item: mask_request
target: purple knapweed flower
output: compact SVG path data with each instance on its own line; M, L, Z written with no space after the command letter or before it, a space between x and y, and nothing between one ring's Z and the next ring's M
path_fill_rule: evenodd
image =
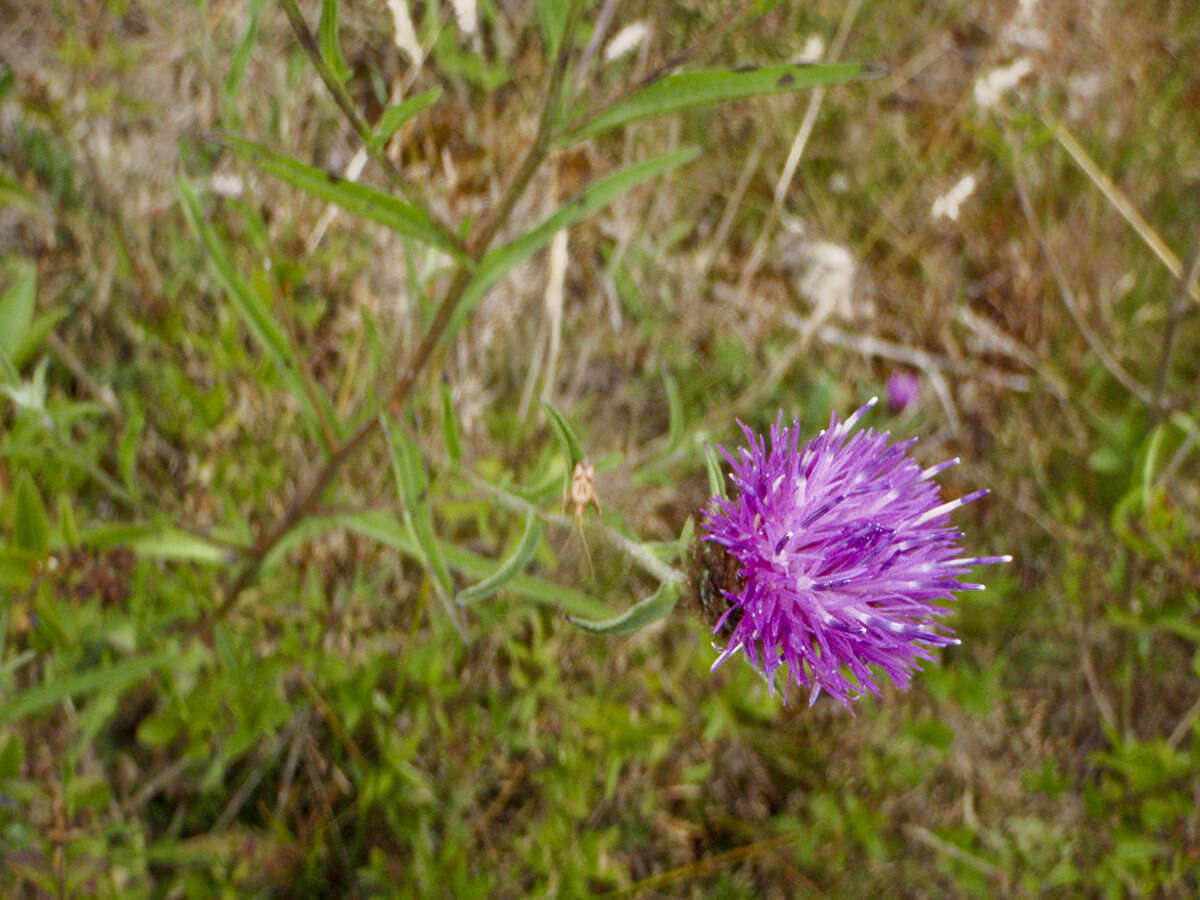
M742 423L750 448L739 448L737 458L720 448L732 468L731 480L740 493L732 499L713 497L706 512L705 539L723 547L737 564L736 590L723 590L728 605L713 631L728 637L713 669L741 650L774 692L776 669L786 663L789 682L811 688L810 705L824 690L847 707L865 691L880 695L875 666L904 691L921 660L932 658L930 649L959 643L936 618L949 612L937 603L952 600L955 591L983 589L958 578L976 565L1006 561L1011 557L963 557L958 543L962 534L948 523L951 511L988 493L985 489L945 503L933 477L958 462L957 458L923 470L906 454L914 440L889 445L889 434L867 429L850 434L862 416L875 403L873 399L842 423L832 415L829 427L800 449L798 423L783 428L782 412L770 432L771 446Z

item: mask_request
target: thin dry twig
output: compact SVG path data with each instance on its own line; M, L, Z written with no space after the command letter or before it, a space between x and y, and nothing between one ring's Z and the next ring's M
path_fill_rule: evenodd
M925 827L912 823L906 823L901 827L905 834L912 839L927 846L936 852L959 862L975 870L988 877L994 877L1002 871L999 867L941 838Z
M804 117L795 137L783 170L777 181L774 193L774 203L768 211L767 216L743 269L738 284L738 296L746 296L750 286L766 254L768 244L783 212L783 204L792 179L804 153L825 96L826 88L818 85L811 93ZM836 62L842 51L861 4L861 0L852 0L845 9L826 58L828 62Z
M1119 727L1119 721L1112 703L1104 692L1099 682L1092 657L1090 634L1085 626L1080 625L1079 632L1079 638L1081 661L1083 673L1094 702L1102 718L1107 726L1115 732Z
M100 384L88 373L84 364L72 350L62 340L54 331L46 334L46 342L62 363L79 383L109 414L118 428L122 426L124 418L116 395L109 386Z
M1167 739L1168 746L1173 749L1177 749L1192 728L1195 721L1200 714L1200 696L1180 719Z
M1010 132L1009 139L1014 155L1013 170L1014 180L1021 208L1032 233L1054 277L1060 298L1089 347L1109 373L1122 385L1144 403L1151 405L1155 402L1151 391L1126 371L1122 365L1112 356L1089 324L1078 304L1058 258L1048 243L1032 205L1022 169L1023 161L1018 142Z
M1187 297L1190 296L1200 278L1200 232L1193 241L1186 267L1178 277L1175 290L1169 303L1158 367L1155 377L1153 399L1154 416L1152 426L1159 423L1166 411L1165 398L1166 385L1171 363L1177 329L1182 318Z
M1162 238L1066 128L1048 111L1042 109L1041 118L1052 131L1056 139L1073 160L1093 182L1105 197L1167 268L1176 279L1184 279L1184 266ZM1200 289L1193 279L1187 289L1187 296L1200 303Z
M665 871L641 880L626 888L601 895L605 897L638 896L689 882L712 874L747 859L751 859L773 850L777 847L795 839L795 835L790 832L779 834L724 852L702 858L694 862Z

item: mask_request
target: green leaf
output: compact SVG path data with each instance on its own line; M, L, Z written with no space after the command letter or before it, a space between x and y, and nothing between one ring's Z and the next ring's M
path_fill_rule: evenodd
M142 433L145 425L145 415L141 409L135 407L129 412L117 450L118 466L124 484L132 490L136 490L135 479L138 452Z
M539 27L542 33L543 43L545 50L545 59L548 67L552 65L558 54L569 11L570 4L561 0L535 0L535 7Z
M64 494L59 496L58 503L58 523L63 545L69 549L78 546L79 538L74 511L70 496Z
M253 52L259 29L258 24L264 0L251 0L248 7L248 21L245 33L230 57L229 67L225 82L225 91L228 98L233 100L242 88L248 62Z
M706 445L704 449L705 462L709 485L710 496L726 499L725 481L721 466L721 461L713 445Z
M193 231L204 245L217 280L232 302L236 311L255 340L263 349L295 398L306 419L325 447L329 449L321 419L310 398L309 390L317 390L305 382L286 334L260 297L245 281L235 267L224 244L202 215L197 198L186 180L180 177L177 184L185 217Z
M29 380L23 380L4 351L0 351L0 369L3 373L3 381L8 382L0 385L0 392L8 396L19 409L27 411L41 418L48 428L51 420L45 408L46 394L45 377L49 362L49 357L42 357Z
M229 552L224 548L193 534L172 527L168 527L131 539L127 545L137 554L148 557L213 564L221 564L229 561Z
M411 532L391 514L381 509L362 512L310 517L303 523L307 539L337 528L345 528L423 562L424 556ZM525 600L558 609L570 615L598 618L610 616L612 611L606 604L582 592L534 576L518 573L506 585L508 592ZM481 580L492 576L497 568L496 562L450 542L440 542L440 550L448 566L470 579ZM291 539L293 533L289 532L283 543Z
M391 428L385 415L380 420L391 450L392 467L405 513L420 546L426 563L433 575L442 597L448 599L454 595L454 587L434 532L429 494L429 485L421 451L402 428Z
M402 102L384 111L377 124L368 145L369 152L378 153L397 131L413 118L438 101L443 89L439 86Z
M22 260L15 263L12 282L0 297L0 351L9 356L15 366L20 367L20 362L16 356L29 331L32 322L37 283L36 267L30 261Z
M684 426L682 401L677 381L664 366L662 374L667 401L669 416L668 451L672 451L678 447L682 439Z
M595 621L568 616L569 621L586 631L597 635L614 636L624 634L640 629L664 617L671 612L678 600L680 589L679 585L674 583L663 583L651 596L639 602L621 614L607 620Z
M6 545L0 541L0 589L24 592L30 585L37 564L44 559L45 554L11 545ZM0 597L5 592L0 590Z
M168 667L178 660L179 654L173 651L160 651L107 666L71 675L37 685L0 704L0 726L38 712L67 698L99 691L119 693L155 670Z
M70 313L67 309L60 308L51 310L36 316L27 330L23 339L10 356L12 364L19 369L24 366L26 362L33 358L41 347L48 333Z
M139 743L150 750L154 750L168 745L179 734L179 722L176 716L166 710L160 710L145 718L138 726L136 732L137 739Z
M880 67L856 63L834 64L782 64L739 70L724 68L674 73L650 84L631 96L592 116L576 129L560 138L559 145L580 141L635 121L683 110L762 95L800 92L814 87L831 85L880 76Z
M338 0L322 0L322 12L318 27L318 42L321 55L339 81L343 83L349 78L351 71L341 52L338 36Z
M15 495L13 528L15 544L20 548L38 553L44 552L48 548L50 528L48 517L40 494L29 473L22 470Z
M516 265L547 244L557 232L585 219L634 187L671 169L694 160L699 154L699 148L688 147L640 162L599 179L564 204L540 223L508 244L491 250L481 259L470 283L465 290L448 330L451 335L461 325L467 315L496 283Z
M541 406L546 415L551 428L563 451L568 457L567 471L569 477L575 465L585 457L580 443L573 430L562 415L549 402L541 401Z
M311 195L334 204L351 213L386 226L398 233L435 246L461 262L469 263L469 258L455 236L442 229L428 212L409 202L364 184L346 180L255 143L231 137L222 137L223 142L262 170Z
M9 735L4 742L3 748L0 752L0 782L20 777L23 762L25 758L25 745L21 735L13 733Z
M440 387L440 414L443 437L447 452L451 460L456 463L462 459L462 448L458 424L453 405L452 391L448 383L443 382Z
M525 523L525 530L517 548L512 555L499 566L493 574L474 585L460 592L455 599L459 605L468 605L491 596L502 588L523 569L539 545L542 535L541 524L531 515L527 515Z
M10 206L18 208L25 212L45 215L38 197L27 189L16 179L11 176L5 171L0 170L0 206Z

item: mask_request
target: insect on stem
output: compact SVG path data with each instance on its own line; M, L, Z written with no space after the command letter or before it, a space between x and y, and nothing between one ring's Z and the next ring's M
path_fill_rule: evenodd
M580 537L591 578L595 580L595 572L588 545L583 530L583 514L588 505L593 505L598 515L601 509L595 490L595 468L589 459L585 458L575 464L568 491L564 491L563 508L564 515L570 505L574 505L573 527Z

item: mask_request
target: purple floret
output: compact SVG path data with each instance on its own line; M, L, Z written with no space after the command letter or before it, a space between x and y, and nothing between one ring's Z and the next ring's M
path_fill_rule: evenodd
M930 649L959 643L950 630L935 620L950 611L939 603L952 600L956 591L983 589L980 585L958 580L975 565L1005 561L1010 557L964 557L958 543L963 534L948 523L951 511L988 493L985 489L946 503L933 477L959 461L955 459L923 470L906 454L913 440L889 445L889 435L869 429L850 434L874 399L842 423L833 415L829 427L800 448L798 422L784 428L781 412L770 432L770 445L742 423L750 448L740 447L736 458L722 448L739 495L729 500L713 497L706 512L705 539L721 546L737 560L744 583L736 593L725 592L731 604L713 631L720 634L727 621L736 623L713 669L741 650L774 692L776 669L786 663L790 682L810 688L810 705L824 691L848 707L864 690L879 695L875 666L904 691L922 659L932 659Z

